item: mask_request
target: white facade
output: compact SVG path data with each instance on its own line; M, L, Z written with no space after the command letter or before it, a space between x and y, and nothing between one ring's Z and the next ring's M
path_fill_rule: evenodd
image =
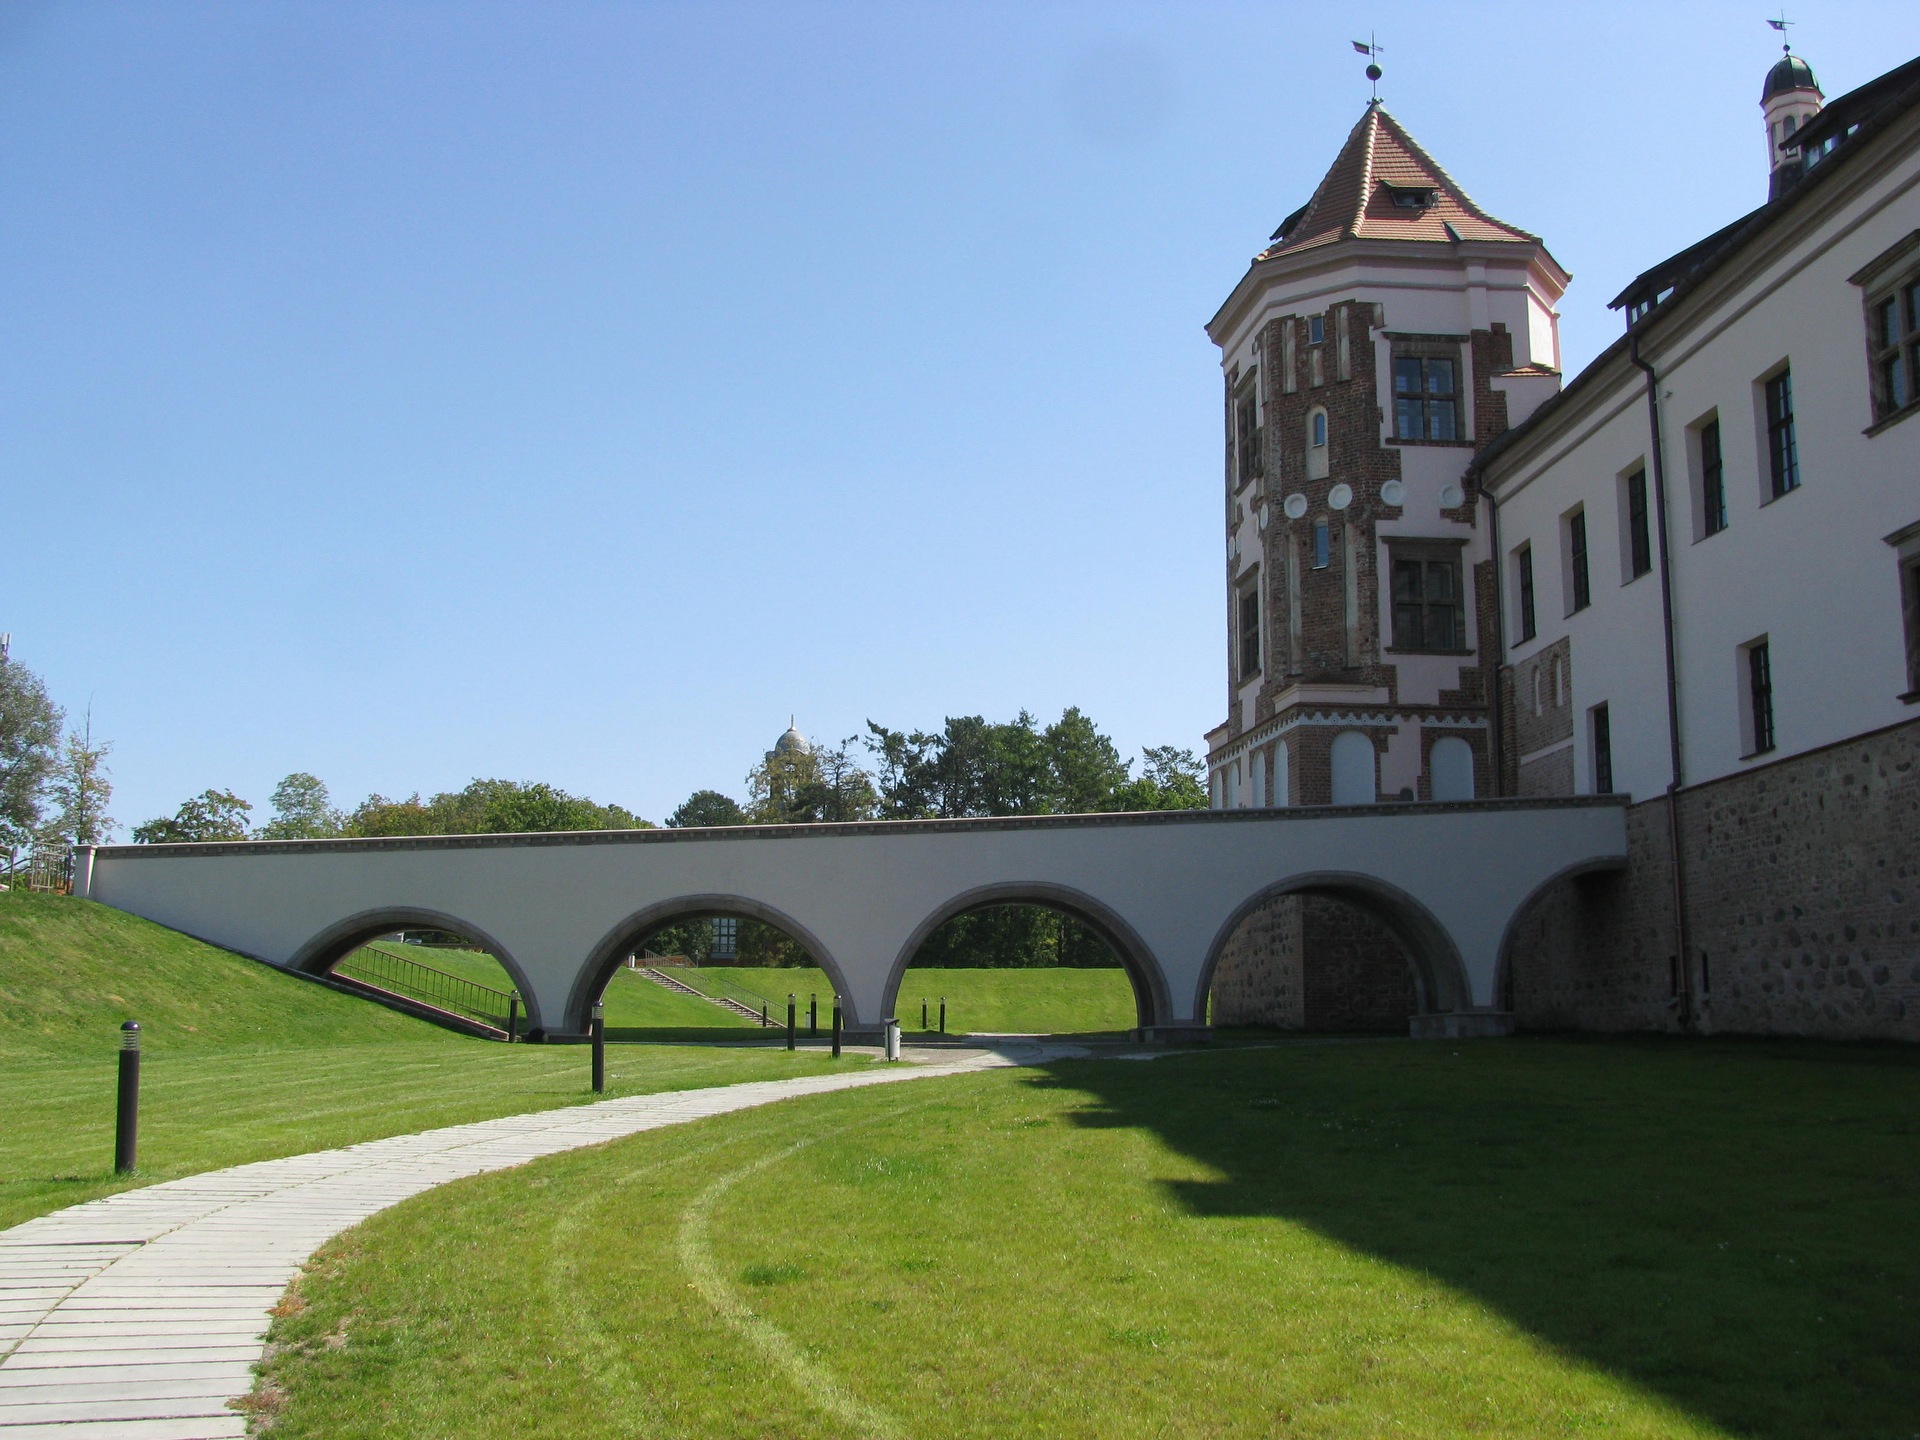
M1638 354L1657 374L1681 766L1671 773L1653 446L1646 379L1622 342L1596 362L1536 424L1485 458L1483 481L1498 508L1506 637L1516 678L1563 639L1570 659L1574 791L1597 788L1594 706L1606 705L1613 788L1644 800L1676 781L1693 785L1915 718L1905 607L1915 603L1900 563L1920 533L1920 417L1877 410L1866 304L1920 277L1920 111L1910 110L1869 136L1814 184L1811 174L1729 258L1634 325ZM1790 374L1798 486L1775 495L1766 383L1784 370ZM1646 471L1652 567L1633 575L1628 477ZM1752 645L1764 641L1770 670L1773 744L1761 750L1755 731ZM1569 516L1586 516L1590 604L1574 611ZM1715 529L1702 436L1717 419L1722 459L1725 527ZM1524 636L1517 553L1531 550L1536 634ZM1531 702L1521 683L1515 708Z

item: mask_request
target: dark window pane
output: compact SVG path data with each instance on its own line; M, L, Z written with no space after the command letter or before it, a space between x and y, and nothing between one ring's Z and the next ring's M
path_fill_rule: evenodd
M1753 754L1771 750L1775 743L1771 687L1769 646L1764 642L1748 649L1751 717L1753 730Z
M1638 470L1627 478L1629 547L1631 574L1635 577L1648 573L1651 568L1651 560L1647 500L1647 478L1644 470Z
M1429 393L1449 395L1455 393L1453 361L1444 359L1431 359L1426 362L1427 371L1426 388Z
M1613 792L1613 779L1610 740L1610 718L1608 708L1605 704L1595 707L1592 713L1592 730L1594 785L1596 793L1606 794Z
M1397 393L1418 393L1422 388L1422 372L1421 361L1417 358L1401 357L1394 361L1395 389Z
M1396 434L1402 438L1422 438L1424 430L1424 407L1419 400L1403 397L1396 400Z
M1773 497L1777 498L1798 487L1797 446L1795 432L1790 372L1783 372L1766 384L1770 467Z
M1883 347L1896 344L1901 334L1899 307L1896 298L1890 297L1875 307L1875 314L1878 345Z
M1577 611L1590 605L1590 581L1588 561L1586 524L1584 511L1573 514L1569 521L1569 531L1573 586L1573 609Z
M1903 408L1909 401L1906 364L1903 357L1898 351L1882 362L1881 372L1882 380L1882 392L1886 399L1886 405L1889 410Z
M1727 525L1721 444L1719 423L1716 419L1701 427L1700 436L1704 522L1705 532L1709 535L1717 533Z
M1537 634L1533 570L1530 546L1521 549L1518 554L1521 637L1522 641L1532 639Z

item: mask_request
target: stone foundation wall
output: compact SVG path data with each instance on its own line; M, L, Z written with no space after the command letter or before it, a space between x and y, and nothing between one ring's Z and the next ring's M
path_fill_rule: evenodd
M1392 935L1359 908L1317 896L1284 896L1251 912L1230 940L1216 968L1212 990L1212 1023L1219 1026L1256 1025L1324 1033L1363 1031L1404 1031L1416 1005L1410 963Z
M1920 720L1684 791L1678 801L1687 884L1687 986L1697 1027L1706 1032L1920 1040ZM1504 985L1518 1025L1527 1029L1650 1030L1680 1028L1665 799L1636 804L1629 812L1630 864L1623 874L1580 878L1554 886L1522 919L1509 955Z

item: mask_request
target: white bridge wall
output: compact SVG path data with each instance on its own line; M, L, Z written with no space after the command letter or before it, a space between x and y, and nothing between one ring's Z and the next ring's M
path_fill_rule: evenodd
M687 899L713 913L713 896L737 899L745 912L788 925L815 952L845 996L849 1030L869 1032L889 1013L912 947L944 915L986 899L1062 899L1114 933L1153 993L1147 1024L1176 1030L1203 1024L1212 963L1239 915L1266 894L1318 885L1368 899L1419 948L1430 966L1429 1009L1493 1009L1500 952L1510 921L1538 889L1563 873L1625 864L1624 807L1604 799L1223 812L538 835L108 847L77 857L76 874L90 898L275 965L316 968L315 940L355 917L388 910L430 911L496 948L527 999L530 1027L575 1034L584 1026L596 967L633 947L633 917Z

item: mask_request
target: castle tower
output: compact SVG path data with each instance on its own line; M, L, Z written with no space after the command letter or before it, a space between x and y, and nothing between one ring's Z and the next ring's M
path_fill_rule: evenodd
M1769 165L1769 199L1777 198L1800 174L1803 160L1797 147L1789 146L1797 130L1818 114L1825 100L1809 64L1788 49L1770 70L1765 80L1761 102L1766 128Z
M1537 238L1482 211L1377 101L1370 104L1308 202L1286 219L1206 328L1221 352L1224 377L1228 720L1208 735L1212 803L1220 807L1469 798L1498 791L1491 735L1493 560L1477 497L1463 476L1477 447L1525 417L1560 386L1556 305L1570 278Z

